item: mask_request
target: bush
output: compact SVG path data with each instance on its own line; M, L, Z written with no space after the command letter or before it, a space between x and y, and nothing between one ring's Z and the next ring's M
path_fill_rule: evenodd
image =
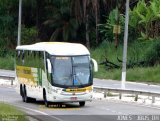
M102 36L102 40L104 41L104 40L109 42L113 42L114 41L114 37L115 35L113 33L113 29L115 24L116 26L116 22L115 17L117 12L115 8L114 10L110 12L109 16L106 18L106 22L103 24L99 24L99 31ZM120 14L119 17L119 24L121 27L121 34L119 34L119 40L121 40L122 42L123 38L124 26L125 19L124 16Z
M146 62L147 62L148 67L149 66L153 66L159 64L160 64L160 39L156 40L153 41L155 42L152 42L150 46L147 50L145 54L145 58L144 56Z
M21 44L33 44L33 41L35 43L37 38L38 32L37 28L36 27L28 28L22 27L22 40Z

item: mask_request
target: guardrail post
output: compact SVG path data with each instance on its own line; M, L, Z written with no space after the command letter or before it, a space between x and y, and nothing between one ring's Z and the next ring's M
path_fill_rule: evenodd
M11 85L13 85L13 80L11 80Z
M155 96L152 96L152 103L155 103Z
M122 93L119 93L119 98L121 101L122 97Z
M135 97L135 101L138 101L138 94L136 94Z
M107 96L107 91L105 91L104 94L104 98L108 97Z

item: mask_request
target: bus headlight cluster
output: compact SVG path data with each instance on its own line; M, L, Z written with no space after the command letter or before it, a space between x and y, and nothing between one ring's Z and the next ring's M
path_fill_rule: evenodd
M60 94L62 93L62 89L57 89L59 88L55 89L52 89L53 92Z
M62 90L57 90L57 93L60 94L61 94Z
M62 93L62 89L58 89L57 87L56 92L56 93L61 94Z
M89 93L91 91L87 90L86 89L86 93Z
M92 92L92 90L86 90L86 93L88 93Z

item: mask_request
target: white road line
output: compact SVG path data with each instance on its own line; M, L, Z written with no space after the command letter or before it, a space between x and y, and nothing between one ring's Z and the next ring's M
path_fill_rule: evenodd
M44 112L33 109L31 109L29 108L16 105L16 107L18 107L24 109L29 110L33 112L40 113L38 114L46 115L59 121L63 121L63 120L54 116L50 116L50 115Z

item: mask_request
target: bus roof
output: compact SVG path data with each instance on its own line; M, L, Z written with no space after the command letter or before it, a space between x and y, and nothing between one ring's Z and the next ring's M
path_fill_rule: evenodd
M24 45L18 46L17 45L16 50L24 50L39 51L43 51L47 52L52 55L71 55L69 56L76 55L90 55L90 53L86 47L84 45L76 43L59 42L41 42L39 43L38 43L30 45Z

